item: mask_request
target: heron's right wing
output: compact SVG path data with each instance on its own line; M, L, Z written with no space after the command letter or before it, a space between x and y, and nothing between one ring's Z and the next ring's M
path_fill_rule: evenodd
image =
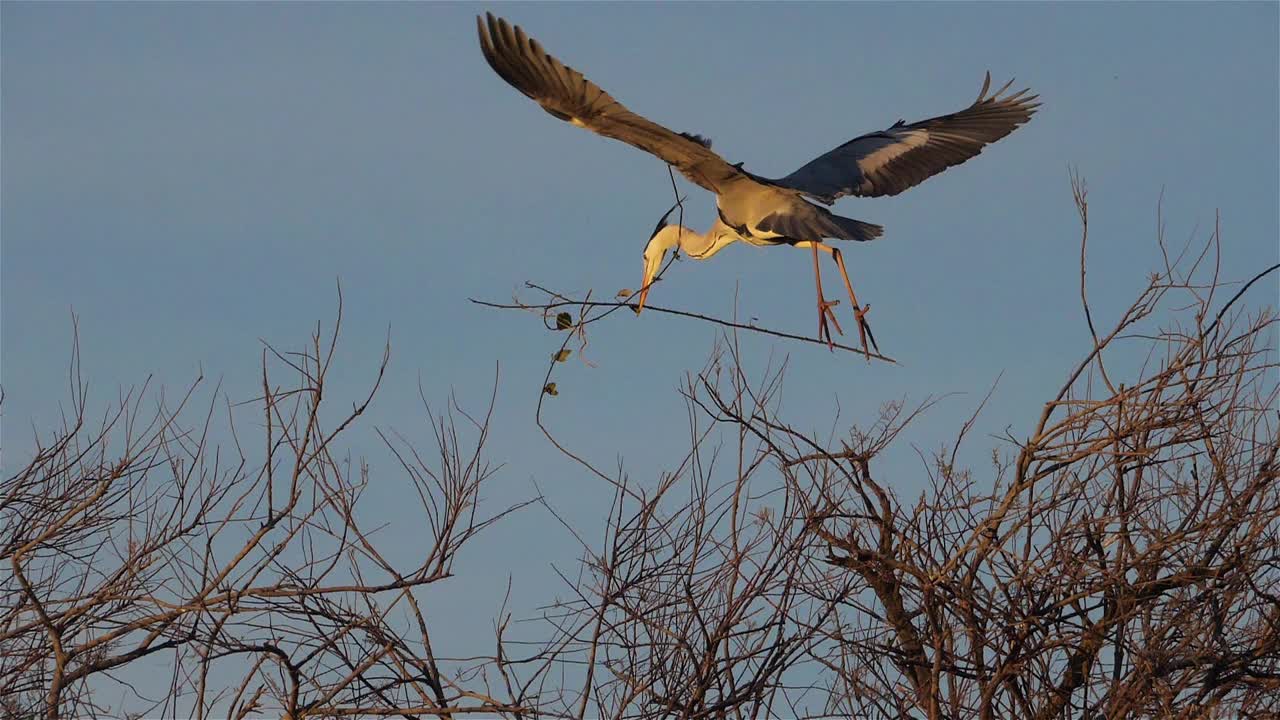
M1008 135L1031 118L1039 104L1036 95L1028 95L1029 90L1003 95L1013 81L989 96L990 76L988 72L977 100L962 111L910 124L900 121L885 130L860 136L820 156L789 175L772 181L828 204L845 195L868 197L895 195L977 155L988 145Z
M549 114L607 137L617 139L655 155L676 168L691 181L713 192L723 183L743 175L740 169L729 164L709 147L709 142L697 136L675 132L632 112L577 71L565 65L545 51L537 41L527 36L520 27L487 13L484 19L477 17L480 45L488 64L504 80L543 107Z

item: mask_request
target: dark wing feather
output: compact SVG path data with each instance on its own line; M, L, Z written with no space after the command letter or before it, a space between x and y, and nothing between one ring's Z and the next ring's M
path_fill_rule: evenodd
M1006 136L1028 121L1039 105L1036 95L1027 96L1029 89L1001 97L1013 80L989 97L990 77L988 72L977 101L962 111L907 125L901 120L886 130L860 136L811 161L786 177L773 181L828 204L845 195L868 197L895 195L979 154L985 146Z
M819 241L825 238L859 241L870 241L882 235L884 229L880 226L836 215L821 207L797 199L797 202L782 212L776 212L764 217L755 225L756 229L774 233L799 241Z
M700 136L677 133L632 112L578 72L546 53L537 41L525 35L522 29L486 12L485 19L477 18L480 45L488 64L504 80L540 105L553 116L585 127L601 135L622 141L655 155L673 166L693 182L713 192L724 182L742 175L740 170L730 165L710 148L710 142Z

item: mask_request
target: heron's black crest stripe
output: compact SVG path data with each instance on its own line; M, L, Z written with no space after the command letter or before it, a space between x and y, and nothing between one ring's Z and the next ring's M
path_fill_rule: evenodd
M655 226L649 238L650 241L665 227L669 224L667 222L670 212L661 217Z
M671 207L659 220L650 236L649 240L651 240L665 227L669 225L668 221L672 213L676 211L681 206L681 201L679 200L671 206Z

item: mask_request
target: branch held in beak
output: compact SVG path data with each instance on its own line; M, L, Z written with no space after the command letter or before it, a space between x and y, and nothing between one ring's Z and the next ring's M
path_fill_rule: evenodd
M647 243L646 248L644 273L638 303L635 311L637 315L643 310L650 287L657 278L665 251L651 252ZM678 209L682 210L682 204L685 198L680 196L671 207L660 219L651 234L648 242L652 243L662 230L669 226L670 215Z

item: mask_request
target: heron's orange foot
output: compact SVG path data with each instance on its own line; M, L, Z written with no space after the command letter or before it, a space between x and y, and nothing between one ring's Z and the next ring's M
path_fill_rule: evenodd
M819 326L818 337L819 341L825 340L828 345L830 350L834 350L834 344L828 323L834 325L837 334L843 335L843 331L832 308L839 304L841 301L828 301L824 299L818 306L819 312Z

